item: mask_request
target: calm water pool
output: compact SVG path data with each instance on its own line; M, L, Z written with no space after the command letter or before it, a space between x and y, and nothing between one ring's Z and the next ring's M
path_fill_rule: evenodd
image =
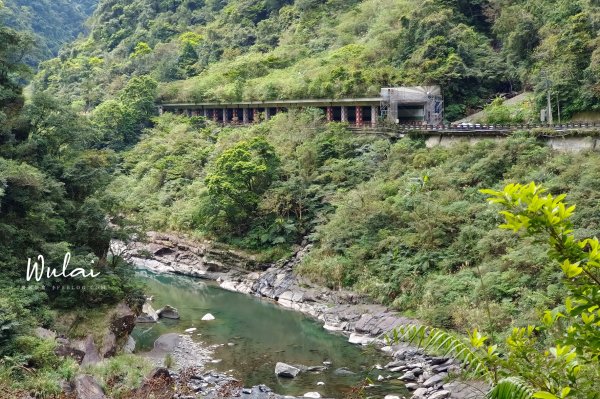
M207 367L220 371L228 371L247 386L266 384L279 394L292 395L301 395L309 391L318 391L323 396L341 398L354 386L369 377L376 383L378 374L388 375L387 371L371 369L376 364L384 365L390 360L376 349L369 347L359 347L348 343L346 338L329 333L316 321L298 312L290 311L268 301L224 290L215 285L194 278L172 275L158 275L142 270L138 275L145 281L149 294L154 295L153 306L156 310L167 304L178 308L181 320L160 319L157 324L139 324L132 333L137 342L137 351L151 350L154 340L160 335L171 332L183 333L186 328L194 327L198 329L192 334L193 339L206 344L226 344L214 352L214 357L223 361ZM322 365L325 360L333 363L328 370L318 373L306 372L293 379L278 378L274 374L274 367L277 362L310 366ZM401 383L395 379L367 390L369 396L382 396L389 393L403 394L407 392ZM337 375L334 370L345 366L356 375ZM217 320L201 321L202 316L210 312ZM324 386L316 386L319 381L325 382Z

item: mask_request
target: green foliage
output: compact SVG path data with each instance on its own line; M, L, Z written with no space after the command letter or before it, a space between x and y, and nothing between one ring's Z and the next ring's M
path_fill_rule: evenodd
M120 398L126 398L132 389L139 387L143 381L145 376L152 370L153 366L148 359L141 356L131 355L123 355L107 359L97 364L85 367L82 371L93 376L99 381L103 388L105 393L111 398L119 399Z
M35 42L35 48L26 57L28 64L35 66L41 61L57 56L59 49L64 45L76 39L79 34L84 32L84 22L93 12L97 4L98 0L4 0L0 5L0 23L32 36Z
M515 327L502 349L497 345L483 345L488 338L474 330L470 337L470 348L462 340L446 332L422 326L406 326L395 330L392 338L412 342L427 349L441 350L463 361L467 370L491 383L493 388L488 392L488 398L529 398L554 399L571 397L584 398L596 398L600 388L600 369L598 365L600 357L600 323L597 318L600 314L600 280L598 276L598 238L575 239L571 218L576 206L568 206L564 201L566 195L553 196L533 182L527 185L509 184L500 191L485 189L480 191L488 196L491 203L499 204L504 221L500 228L534 237L549 244L549 256L562 271L563 283L569 291L563 305L544 312L540 326Z
M224 151L216 160L212 169L206 177L206 184L211 202L211 208L209 212L209 218L215 218L211 223L214 229L223 229L223 234L233 231L239 236L247 230L246 221L253 217L258 208L260 198L266 191L277 176L279 164L280 162L272 146L262 137L257 137L249 141L241 141L231 148Z
M117 1L100 4L93 18L92 32L72 45L70 55L44 64L37 80L39 87L49 89L75 101L89 96L89 104L95 105L111 97L133 76L149 74L160 82L160 99L167 101L230 101L293 98L364 96L378 95L380 88L404 84L440 84L444 91L447 119L453 120L483 105L497 94L534 89L537 103L533 108L541 108L546 89L545 76L552 82L552 96L560 98L562 115L567 117L576 111L597 109L599 73L594 29L598 19L597 7L582 0L552 3L548 0L460 3L363 0L346 2L276 1L251 2L229 0L217 7L208 2L157 3L153 0ZM507 116L504 107L489 108L492 120L505 121ZM103 68L94 67L89 62L97 56L105 63ZM510 119L516 121L532 116L516 113Z
M63 308L75 309L114 303L139 296L139 288L131 278L131 269L118 258L108 262L107 254L112 233L101 194L109 183L117 161L114 151L104 149L96 128L86 117L47 93L34 92L24 103L21 87L27 72L23 62L28 43L23 36L0 25L0 121L0 285L0 385L2 392L13 397L31 396L48 397L62 393L60 381L72 379L77 367L74 361L59 359L54 352L54 341L32 337L32 329L37 326L51 327L55 310ZM28 258L34 261L43 254L46 266L60 269L67 251L72 255L69 268L93 269L101 275L94 280L81 278L66 279L61 277L44 278L39 283L25 281ZM157 87L150 81L140 76L124 89L122 100L130 103L137 125L145 123L153 106L151 92ZM63 289L67 284L81 289Z

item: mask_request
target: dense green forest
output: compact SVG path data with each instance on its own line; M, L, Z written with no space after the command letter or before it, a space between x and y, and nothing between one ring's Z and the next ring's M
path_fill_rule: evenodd
M56 317L64 312L87 312L125 300L133 304L139 302L141 291L132 280L130 268L118 259L109 260L107 256L110 239L113 235L106 218L106 209L98 195L112 179L118 159L113 150L97 148L95 131L89 120L75 112L60 100L39 92L25 102L21 83L28 69L23 63L29 42L25 35L2 26L0 32L0 164L0 396L14 398L29 393L42 396L61 393L60 381L72 378L77 366L73 360L60 358L54 352L54 342L33 336L33 329L39 326L55 328ZM92 268L101 275L94 279L53 277L38 282L24 278L29 258L35 261L43 254L47 267L61 268L66 252L72 253L69 268Z
M548 251L535 234L519 236L494 228L504 220L479 189L500 189L508 182L539 182L552 194L568 193L568 202L578 204L570 225L562 219L566 245L600 233L600 156L597 152L554 153L531 132L518 132L504 140L429 149L417 135L398 140L352 134L344 124L326 124L321 111L311 109L278 115L266 122L242 128L222 127L202 118L156 113L155 101L221 101L316 97L370 96L386 85L439 84L443 88L448 121L480 108L500 94L532 90L539 107L548 88L561 102L563 116L600 109L600 13L596 2L581 0L470 0L464 1L424 0L101 0L88 24L90 32L64 47L83 30L82 21L95 8L92 1L31 2L7 1L0 12L0 343L0 390L23 390L41 396L60 392L59 380L72 378L77 366L56 356L48 343L32 336L34 326L54 327L59 315L74 308L88 310L126 300L136 304L141 294L124 263L107 256L109 240L129 228L178 232L218 241L255 254L264 263L286 258L306 240L314 246L295 271L330 288L351 288L433 326L458 331L480 329L498 346L507 337L516 343L514 326L525 329L549 308L572 314L571 293L586 285L569 285L579 264L563 264L591 248ZM52 291L52 280L23 294L23 271L28 259L44 253L48 264L60 265L66 251L73 252L72 265L101 270L100 281L110 289L94 293ZM554 338L544 330L529 331L543 342L526 341L521 360ZM26 99L22 88L32 75L27 65L47 58L61 47L57 57L41 63ZM594 307L583 328L570 327L594 344ZM596 390L597 368L584 368L589 393ZM487 107L490 114L507 112L497 100ZM556 381L573 380L574 365ZM568 343L587 353L581 337ZM541 202L523 194L517 201ZM494 365L495 348L486 355ZM550 223L538 215L537 226ZM556 362L557 374L568 367ZM472 342L484 341L474 332ZM523 224L513 230L532 230ZM526 112L535 116L535 104ZM510 371L520 374L526 366Z
M93 12L97 5L98 0L4 0L3 5L0 9L0 21L10 27L21 32L29 34L34 47L27 53L26 60L31 65L36 65L40 62L56 56L62 46L73 41L80 33L84 32L84 22Z
M43 65L37 83L40 89L49 89L72 101L81 101L88 110L108 98L122 87L134 75L149 74L160 83L160 100L219 101L288 98L366 96L377 94L382 86L436 84L442 85L446 101L446 117L451 120L481 106L497 94L534 89L541 104L547 84L563 104L562 112L565 117L577 111L598 109L600 76L597 36L600 20L598 4L584 0L478 1L403 0L327 1L305 0L187 0L183 1L149 0L104 0L92 19L93 30L89 36L74 43L62 56Z

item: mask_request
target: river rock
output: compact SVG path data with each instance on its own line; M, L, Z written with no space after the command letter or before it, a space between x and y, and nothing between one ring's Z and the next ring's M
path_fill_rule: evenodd
M343 367L335 370L334 373L336 375L342 375L340 376L349 375L354 375L355 373L345 367Z
M321 395L317 392L308 392L304 394L303 397L310 398L321 398Z
M92 376L88 375L80 375L75 378L75 393L77 399L107 399L99 383Z
M363 335L355 333L351 333L348 342L354 344L366 345L371 343L376 340L374 338Z
M215 318L212 314L208 313L204 315L201 320L204 321L208 321L215 320Z
M321 381L320 381L316 383L317 386L321 386L325 385L325 383Z
M440 390L442 391L438 391L430 395L428 399L443 399L448 398L451 394L451 392L446 390Z
M383 398L386 399L400 399L400 396L394 395L387 395Z
M165 305L165 306L158 310L157 313L159 318L177 319L181 318L177 309L169 305Z
M137 317L136 322L139 323L152 323L157 322L158 318L158 314L157 313L148 302L147 302L143 305L141 314Z
M293 378L297 376L300 372L301 371L299 368L286 364L287 363L278 362L275 367L275 373L277 376L289 378Z
M423 388L421 387L414 391L413 395L411 399L425 399L427 396L428 390L427 388Z
M135 339L133 337L129 336L128 337L127 341L125 344L123 348L123 352L127 354L130 354L134 352L135 351L136 343Z
M407 372L398 378L399 379L403 381L416 381L418 378L413 371L409 371Z
M445 377L446 377L446 374L436 374L429 378L423 382L423 386L427 388L432 387L439 384L443 382Z

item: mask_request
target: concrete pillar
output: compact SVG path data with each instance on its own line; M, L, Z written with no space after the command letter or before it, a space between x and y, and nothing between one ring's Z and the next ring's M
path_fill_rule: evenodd
M208 118L208 109L204 108L203 111L203 116L206 118Z
M348 110L346 106L341 106L341 121L344 122L348 122Z
M236 124L239 123L238 109L233 109L232 112L232 122Z
M161 105L160 107L159 105L158 110L159 115L163 115L164 111L164 109Z
M228 112L227 108L224 108L222 111L223 119L223 123L225 124L229 122L228 117Z
M265 120L267 121L269 120L271 115L270 114L270 110L267 106L267 108L265 108Z
M360 106L356 106L355 109L355 123L357 126L361 126L363 122L362 113L362 107Z
M242 111L242 121L244 124L248 124L249 122L249 109L247 108L243 108Z
M257 108L253 108L253 121L254 123L258 122L259 114L258 110Z
M213 109L213 121L216 122L218 121L218 113L217 109Z
M376 106L371 106L371 126L373 127L377 126L378 118L378 107Z
M333 120L333 108L332 106L328 106L326 112L327 121L330 122L334 121Z

